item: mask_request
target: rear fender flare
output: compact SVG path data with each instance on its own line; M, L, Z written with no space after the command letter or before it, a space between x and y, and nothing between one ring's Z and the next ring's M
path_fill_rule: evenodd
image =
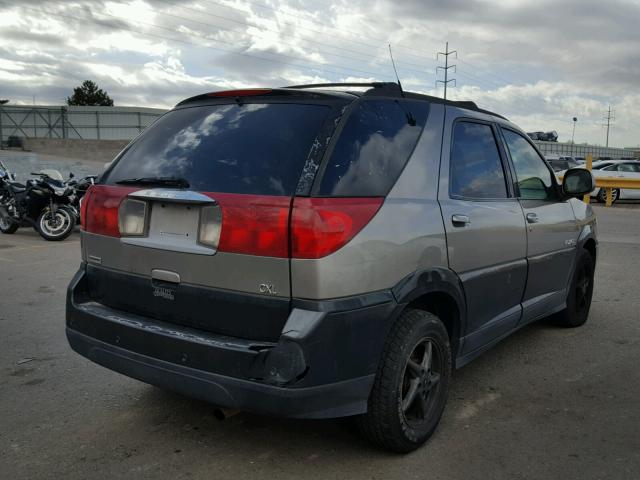
M457 342L464 337L466 329L466 320L467 316L466 299L460 278L451 269L440 267L436 267L427 269L416 271L404 278L392 289L392 293L398 303L405 306L427 294L434 293L442 293L447 295L453 299L457 305L459 316L458 321L458 325L454 326L455 337L452 341ZM458 351L462 345L457 345Z

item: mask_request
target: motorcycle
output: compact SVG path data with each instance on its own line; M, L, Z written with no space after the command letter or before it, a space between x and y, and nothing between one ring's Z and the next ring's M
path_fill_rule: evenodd
M14 234L20 226L32 225L45 240L52 241L59 241L68 237L72 232L79 214L76 208L72 205L71 198L73 194L73 188L66 185L59 172L52 170L45 170L31 174L39 178L27 180L26 184L17 183L15 175L8 170L0 160L0 232L7 234Z
M78 214L76 217L76 224L80 225L80 206L82 198L83 198L90 186L94 185L97 175L90 175L77 180L72 172L71 172L68 180L64 183L73 190L70 196L70 203L75 209Z

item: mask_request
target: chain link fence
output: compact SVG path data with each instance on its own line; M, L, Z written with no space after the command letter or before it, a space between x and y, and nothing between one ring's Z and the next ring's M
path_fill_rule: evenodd
M9 137L114 140L131 140L163 114L166 110L149 108L127 107L85 107L9 106L0 106L0 140L5 144L10 141Z
M105 140L131 140L167 111L160 109L133 107L87 107L13 106L0 106L0 140L4 146L9 142L9 137L82 139ZM553 142L534 141L544 155L568 155L584 157L591 153L595 158L604 157L617 158L637 156L639 152L627 149Z

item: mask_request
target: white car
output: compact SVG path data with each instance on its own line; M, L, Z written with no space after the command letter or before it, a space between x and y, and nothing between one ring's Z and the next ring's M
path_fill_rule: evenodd
M594 178L611 177L618 177L640 179L640 161L632 160L606 160L602 161L595 161L592 165L592 173ZM613 189L612 194L614 203L620 198L627 199L640 199L640 189ZM595 198L601 203L605 203L606 199L606 190L597 188L592 191L591 196ZM557 172L557 177L561 178L566 171Z
M610 161L594 162L592 169L592 173L596 179L604 177L621 177L632 178L640 180L640 161ZM624 199L640 199L640 189L613 189L612 194L614 202L621 198ZM606 198L606 190L597 187L590 196L596 197L599 202L605 202Z

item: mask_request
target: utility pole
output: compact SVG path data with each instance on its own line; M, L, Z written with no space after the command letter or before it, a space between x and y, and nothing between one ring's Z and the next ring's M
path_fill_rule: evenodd
M609 145L609 137L611 122L615 121L615 112L611 112L611 106L609 106L607 112L604 116L603 120L606 121L606 147L610 146Z
M448 59L449 55L455 55L455 58L457 58L457 51L449 51L448 42L446 42L446 47L445 52L437 52L437 58L439 61L440 55L444 56L445 60L445 67L438 66L436 70L436 75L440 69L444 70L444 80L436 80L436 88L438 83L442 83L444 86L444 98L446 101L447 95L447 87L450 82L454 82L454 87L456 84L456 79L448 79L448 70L453 68L455 73L456 65L449 65Z

